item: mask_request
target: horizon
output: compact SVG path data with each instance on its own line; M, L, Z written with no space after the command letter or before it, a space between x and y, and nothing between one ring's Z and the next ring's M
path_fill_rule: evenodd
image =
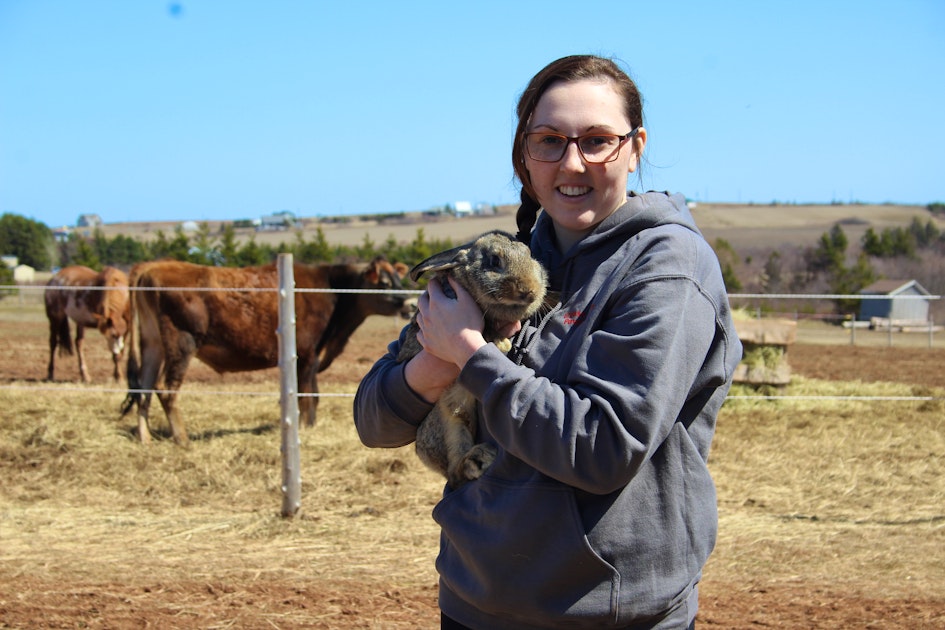
M759 203L749 202L724 202L687 200L693 210L702 206L712 208L727 207L774 208L795 207L799 208L820 207L845 208L858 207L895 207L923 209L930 210L930 206L939 202L933 202L929 204L875 203L857 201L851 202L810 202L806 203L778 202ZM298 215L292 213L293 218L300 220L332 221L337 219L362 218L366 220L392 218L401 216L422 215L432 209L418 209L354 214L320 215ZM102 225L114 225L144 223L148 224L161 223L228 223L247 221L257 221L265 216L277 216L282 210L258 217L220 217L203 220L185 218L181 219L160 219L138 218L125 221L106 221L102 216ZM517 202L508 204L487 204L499 213L503 210L513 212L518 206ZM75 229L88 229L90 226L62 225L60 226L46 226L53 230L64 228ZM442 214L452 215L459 219L463 217L441 209ZM472 216L488 216L481 213L472 212ZM86 214L97 216L97 212Z
M719 2L707 5L691 0L581 7L577 29L561 26L559 16L575 12L565 0L508 4L485 0L474 7L427 2L363 7L355 3L325 8L316 3L288 1L270 6L238 1L220 5L197 0L100 0L55 5L12 0L0 5L0 210L56 227L76 225L81 214L98 214L104 222L251 220L287 210L302 218L421 212L460 202L514 205L519 197L509 158L516 100L532 75L548 62L565 54L592 53L616 58L641 88L648 139L641 178L631 176L632 189L678 191L694 202L769 205L927 205L945 201L945 181L938 171L945 132L938 109L945 96L944 2L916 0L893 4L876 0Z

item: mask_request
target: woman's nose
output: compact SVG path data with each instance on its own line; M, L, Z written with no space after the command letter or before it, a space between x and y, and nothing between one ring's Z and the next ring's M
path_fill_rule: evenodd
M566 148L561 163L561 168L566 170L580 172L584 170L585 166L584 159L576 142L570 142Z

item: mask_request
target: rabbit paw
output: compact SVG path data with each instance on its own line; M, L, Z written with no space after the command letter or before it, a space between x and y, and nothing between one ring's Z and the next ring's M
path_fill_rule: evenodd
M466 480L471 480L478 479L493 462L496 456L496 450L492 445L481 443L476 445L467 452L462 461L461 466L462 472Z

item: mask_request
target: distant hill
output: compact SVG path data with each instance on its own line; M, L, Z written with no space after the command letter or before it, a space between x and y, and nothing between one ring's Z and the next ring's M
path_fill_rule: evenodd
M941 230L945 231L945 217L934 217L925 206L877 205L764 205L700 203L691 208L697 224L710 242L718 238L726 239L737 251L743 251L813 245L821 235L839 222L852 243L857 242L869 226L879 233L885 228L906 227L915 217L924 223L931 218ZM462 242L490 229L516 230L515 213L517 205L498 206L496 215L455 218L449 215L429 216L421 212L385 215L337 217L327 220L300 218L304 240L311 240L320 226L330 244L354 246L362 243L366 235L377 244L393 236L399 243L412 241L421 227L428 239L451 239L455 243ZM159 230L169 237L181 222L150 221L106 224L99 227L108 238L120 234L147 241L154 238ZM295 242L295 230L257 232L250 228L240 228L236 230L239 242L254 236L257 242L274 244ZM210 221L211 234L218 234L226 222Z

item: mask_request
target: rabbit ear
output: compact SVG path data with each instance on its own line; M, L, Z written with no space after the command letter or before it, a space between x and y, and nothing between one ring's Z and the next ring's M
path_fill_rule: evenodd
M440 271L454 268L458 266L463 255L468 251L470 244L466 244L455 248L438 253L417 264L410 272L410 277L415 283L423 273L431 271Z

